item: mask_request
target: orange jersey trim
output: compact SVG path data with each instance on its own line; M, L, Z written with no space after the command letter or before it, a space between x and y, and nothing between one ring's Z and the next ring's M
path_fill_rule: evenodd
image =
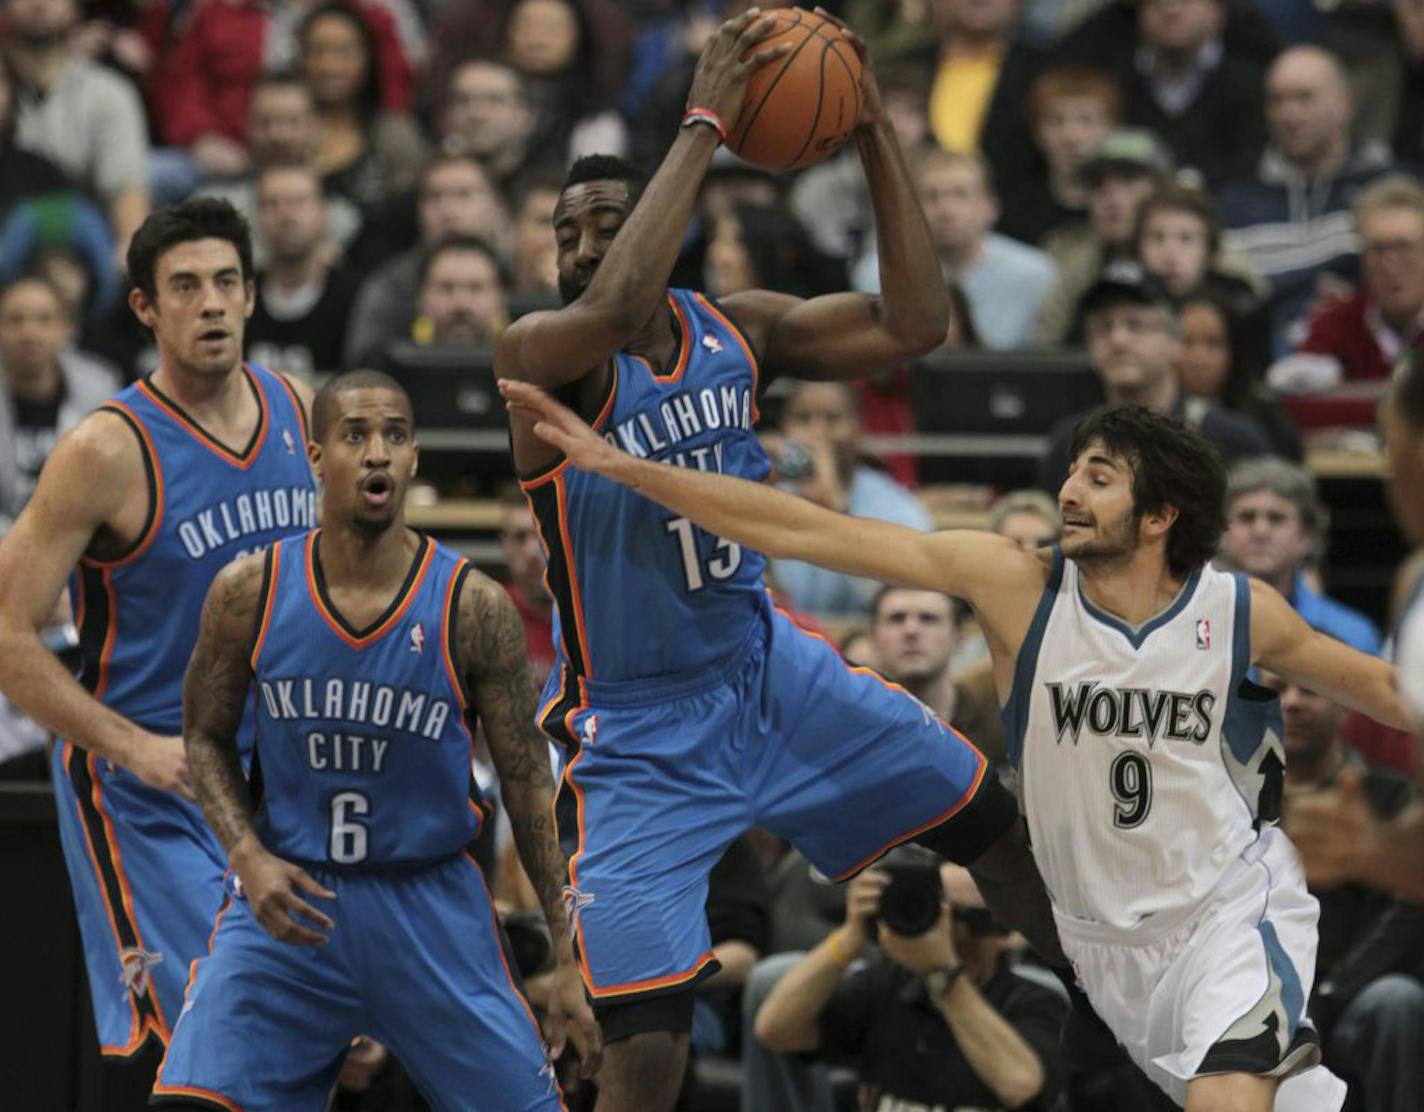
M363 649L382 637L402 619L416 597L432 562L436 546L433 542L427 541L424 555L416 574L411 581L408 589L391 615L375 629L361 637L352 637L341 625L326 607L318 590L315 575L315 543L320 530L308 534L305 547L306 579L312 603L329 628L352 649Z
M756 356L741 328L736 324L721 310L700 292L694 292L693 296L704 309L727 328L741 348L753 374L752 391L752 411L753 423L760 421L760 411L756 401L759 389L760 367Z
M590 984L589 991L595 998L600 999L642 993L684 984L697 978L711 962L716 960L714 953L709 950L689 969L675 973L634 982L600 988Z
M229 1112L246 1112L241 1106L223 1095L211 1090L195 1086L168 1086L156 1081L153 1090L153 1096L174 1096L195 1098L209 1102Z
M134 562L149 548L157 536L164 518L165 504L165 484L161 462L146 425L130 407L120 401L108 400L98 410L109 409L120 413L131 422L131 426L139 435L142 447L152 469L154 482L152 494L154 501L149 521L144 533L129 551L119 558L107 561L87 556L81 557L79 563L98 568L118 568Z
M657 371L648 360L643 359L653 377L660 383L676 383L680 381L688 365L692 348L691 327L686 313L675 295L669 291L666 295L667 302L674 314L680 328L679 349L672 370L665 372Z
M269 417L270 403L260 381L247 365L243 364L241 368L253 390L259 406L259 424L245 452L236 452L220 442L193 420L167 400L144 379L140 379L136 385L146 398L165 412L199 443L221 459L241 470L248 470L260 455L270 424Z
M273 373L281 384L291 401L296 412L304 441L310 443L310 435L306 410L299 396L287 376L283 373L274 371Z
M618 364L615 357L610 362L610 387L606 398L598 414L590 424L592 431L600 434L613 409L617 397L618 379ZM529 478L519 480L519 486L526 493L559 477L573 464L565 457L546 470L538 471Z
M461 559L452 570L442 610L442 624L440 638L442 660L462 713L468 709L468 702L463 685L459 679L459 671L456 661L452 659L450 652L451 619L458 601L455 597L456 586L461 582L461 572L470 562L466 559Z
M561 476L555 483L555 491L561 543L567 568L574 613L571 617L582 657L584 676L591 677L595 674L587 642L582 594L578 580L568 521L568 492L566 484Z
M255 677L257 672L259 658L267 636L277 593L277 585L280 568L281 548L280 543L273 543L270 548L271 558L270 573L267 585L266 597L262 602L262 617L249 658L250 668Z

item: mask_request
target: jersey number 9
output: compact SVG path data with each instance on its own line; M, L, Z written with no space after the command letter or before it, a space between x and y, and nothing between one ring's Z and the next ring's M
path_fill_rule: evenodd
M1115 801L1114 826L1120 829L1130 829L1138 826L1147 818L1152 802L1152 790L1151 767L1146 758L1135 752L1122 752L1113 760L1110 770L1110 785Z

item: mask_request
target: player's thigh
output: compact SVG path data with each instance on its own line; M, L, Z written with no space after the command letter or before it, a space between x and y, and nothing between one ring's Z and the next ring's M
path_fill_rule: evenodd
M494 911L478 867L463 854L450 862L406 875L377 878L363 883L363 968L367 970L364 1029L390 1047L435 1110L495 1112L560 1108L537 1022L508 963Z
M1185 1108L1187 1112L1272 1112L1277 1085L1276 1079L1243 1073L1230 1073L1194 1078L1188 1083Z
M868 670L848 668L829 645L796 629L778 616L768 668L766 697L772 708L764 717L766 734L753 775L758 824L789 838L820 869L833 877L850 873L895 844L944 825L955 859L968 863L980 856L1017 817L1011 808L990 805L988 761L973 745L918 700Z
M740 731L737 692L721 686L711 692L654 706L597 708L579 712L576 725L584 743L565 769L556 804L560 837L569 856L570 892L582 972L595 1000L695 981L710 970L711 948L705 918L708 873L729 844L752 824L738 763L747 738Z
M346 970L332 947L306 948L279 942L265 932L244 900L236 900L225 907L213 937L213 953L199 961L154 1090L155 1097L191 1098L240 1107L248 1112L320 1112L352 1038L359 1033L359 1007Z

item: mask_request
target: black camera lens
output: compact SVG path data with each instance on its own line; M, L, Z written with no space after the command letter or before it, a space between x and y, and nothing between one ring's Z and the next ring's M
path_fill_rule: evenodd
M879 919L893 932L902 936L917 936L929 932L938 922L943 901L943 891L937 866L899 865L884 867L892 878L880 896Z

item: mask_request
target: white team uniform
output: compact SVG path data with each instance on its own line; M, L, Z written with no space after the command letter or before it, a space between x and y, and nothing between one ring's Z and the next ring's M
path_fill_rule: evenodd
M1288 1078L1277 1091L1276 1112L1331 1112L1343 1104L1345 1085L1319 1065L1319 1042L1304 1016L1315 969L1318 904L1308 892L1294 847L1270 824L1278 817L1284 760L1278 704L1273 694L1249 681L1250 588L1244 577L1204 568L1192 575L1170 607L1137 629L1098 609L1082 594L1077 566L1055 551L1054 567L1017 662L1005 719L1036 860L1052 898L1063 946L1091 1003L1139 1067L1178 1103L1184 1103L1187 1081L1199 1074L1242 1071Z
M1394 653L1400 692L1416 723L1424 726L1424 581L1415 589L1400 621L1395 637Z

